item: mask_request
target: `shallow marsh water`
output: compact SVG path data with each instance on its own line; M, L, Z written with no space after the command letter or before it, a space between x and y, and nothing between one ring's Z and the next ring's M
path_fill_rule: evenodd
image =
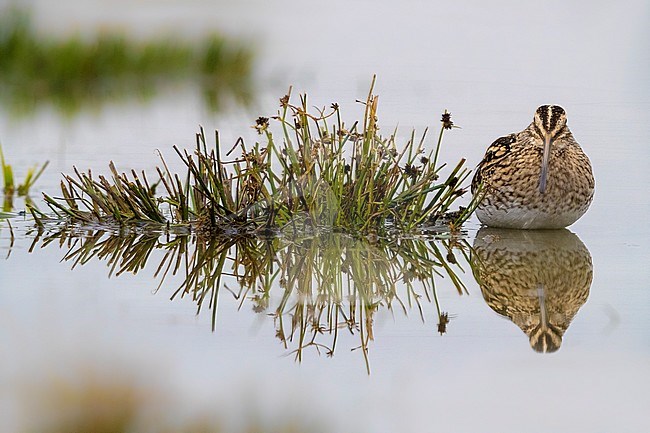
M552 1L536 7L510 2L431 5L417 1L379 7L370 2L333 5L317 16L288 4L253 2L222 5L217 11L206 2L129 5L129 15L111 1L79 4L35 2L34 15L42 29L60 32L116 24L137 31L177 28L191 34L217 26L255 41L259 54L257 107L216 114L205 109L199 95L176 88L144 104L135 101L103 106L67 119L45 106L29 118L17 119L5 110L0 117L0 140L17 174L46 159L52 162L37 188L53 194L63 173L74 165L104 172L110 159L121 168L154 169L157 148L171 156L171 143L191 146L198 123L221 130L225 144L240 135L255 140L251 125L259 114L273 114L288 85L309 93L316 106L338 102L351 117L362 110L353 101L365 97L372 73L377 73L381 125L386 132L398 124L405 138L413 127L437 126L439 114L447 107L460 128L446 135L442 158L451 162L465 156L473 167L492 139L527 126L537 105L550 102L565 106L572 131L592 160L597 183L593 207L567 233L518 235L524 239L488 234L472 219L464 239L489 266L491 258L515 256L525 271L514 270L519 280L542 273L549 322L563 331L560 349L548 355L535 352L524 329L536 328L520 311L539 313L539 280L529 284L520 298L507 287L512 275L498 276L503 283L486 287L487 275L477 281L460 254L454 254L466 272L457 272L467 290L461 294L447 276L436 280L438 303L450 318L445 335L438 334L439 312L426 295L406 309L378 307L373 320L373 338L368 345L369 376L358 333L340 332L334 357L309 346L299 363L277 337L277 320L254 310L251 299L221 290L214 333L209 308L196 315L197 304L189 297L169 299L183 279L171 277L156 291L159 281L153 277L161 252L154 252L146 269L109 278L107 262L94 259L74 268L62 259L69 249L53 244L30 252L32 224L13 218L14 242L6 223L0 228L0 249L10 257L0 263L0 337L5 355L0 362L0 428L10 432L25 424L24 409L38 407L45 416L57 410L46 392L56 393L62 377L79 384L91 376L110 383L117 376L131 377L144 390L155 390L161 401L148 400L149 412L178 421L202 419L209 410L233 426L246 425L256 415L267 425L297 424L310 431L524 431L642 431L647 423L646 407L650 401L650 310L649 233L650 202L645 193L650 183L650 99L647 19L650 11L644 2L630 2L625 7L598 3L585 8ZM282 298L282 287L275 286L269 309ZM400 283L396 289L406 300L407 288ZM237 294L239 285L232 281L228 287ZM437 244L446 259L444 243ZM571 317L570 325L556 324Z

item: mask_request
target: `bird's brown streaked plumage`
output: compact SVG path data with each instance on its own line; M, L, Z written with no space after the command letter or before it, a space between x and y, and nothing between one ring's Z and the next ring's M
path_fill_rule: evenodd
M515 323L529 338L530 345L536 352L554 352L560 348L564 334L578 311L588 298L593 275L591 255L579 238L568 230L513 230L490 228L481 228L474 239L472 266L484 299L491 309Z
M563 108L556 105L543 105L537 109L532 123L522 131L499 138L488 148L483 159L478 165L472 183L472 192L480 201L476 210L479 221L488 226L495 227L525 229L553 229L562 228L572 224L586 212L592 200L595 184L590 161L574 138L566 123L566 114Z

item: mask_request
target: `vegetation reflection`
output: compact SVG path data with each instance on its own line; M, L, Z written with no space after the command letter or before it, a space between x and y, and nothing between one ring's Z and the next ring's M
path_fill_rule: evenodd
M405 315L414 308L424 320L424 301L434 304L439 321L438 330L444 332L449 318L438 303L437 288L442 280L460 293L467 293L466 287L457 274L464 272L456 256L462 257L461 263L469 261L467 243L454 239L397 239L372 241L338 233L329 233L301 238L278 237L264 238L243 236L202 238L200 234L166 234L132 231L121 234L101 230L81 231L67 228L37 236L31 248L57 243L68 250L63 260L71 262L73 268L95 259L105 261L112 275L140 272L148 265L154 266L159 290L167 278L180 278L181 282L171 295L171 299L189 297L197 304L198 312L208 308L212 317L212 328L217 327L218 301L222 291L226 290L243 304L248 303L256 313L273 316L277 337L299 362L307 348L328 356L334 355L340 331L344 331L357 336L363 357L368 366L368 345L373 339L373 323L375 315L380 309L402 311Z

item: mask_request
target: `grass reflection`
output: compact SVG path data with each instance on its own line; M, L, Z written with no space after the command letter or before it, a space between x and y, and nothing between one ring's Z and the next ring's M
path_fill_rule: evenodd
M373 325L376 314L383 309L407 314L415 309L424 320L424 303L434 304L439 320L438 330L444 332L450 316L441 310L437 295L437 285L443 280L460 293L467 293L466 287L457 274L464 271L455 257L460 254L464 263L468 260L467 243L453 239L393 239L373 241L337 233L330 233L302 238L277 237L265 238L244 236L203 238L200 234L177 234L134 231L118 234L103 230L78 231L66 228L37 236L31 248L55 243L67 249L63 260L72 263L73 268L95 259L107 262L110 275L119 275L126 272L136 274L148 266L153 267L159 290L170 276L182 280L170 298L189 298L197 304L198 313L205 309L210 310L213 330L217 327L218 302L222 291L226 291L259 314L267 314L273 318L277 337L288 351L300 362L306 349L314 349L317 353L332 356L335 352L341 331L358 337L358 346L369 369L368 346L374 338Z
M35 32L27 12L14 8L0 10L0 102L14 113L21 114L31 113L40 103L49 102L64 113L70 115L87 106L98 105L107 101L130 99L134 97L146 99L156 94L161 87L190 80L198 82L209 109L218 110L229 98L241 103L248 103L252 96L252 53L247 47L218 35L210 35L194 43L170 36L146 41L135 40L120 34L103 32L90 39L78 35L63 38L45 37Z

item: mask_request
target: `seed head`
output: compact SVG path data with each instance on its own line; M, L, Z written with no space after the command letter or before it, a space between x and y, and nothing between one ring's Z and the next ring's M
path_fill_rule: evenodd
M416 179L420 173L420 168L419 168L414 165L412 165L407 163L404 168L404 172L405 174L413 179Z
M260 116L261 117L258 117L256 121L256 125L252 127L257 130L258 134L260 134L268 128L269 124L269 118Z
M442 114L442 118L441 121L443 125L443 128L446 129L451 130L454 125L451 119L451 113L447 112L447 110L444 110L446 111Z

